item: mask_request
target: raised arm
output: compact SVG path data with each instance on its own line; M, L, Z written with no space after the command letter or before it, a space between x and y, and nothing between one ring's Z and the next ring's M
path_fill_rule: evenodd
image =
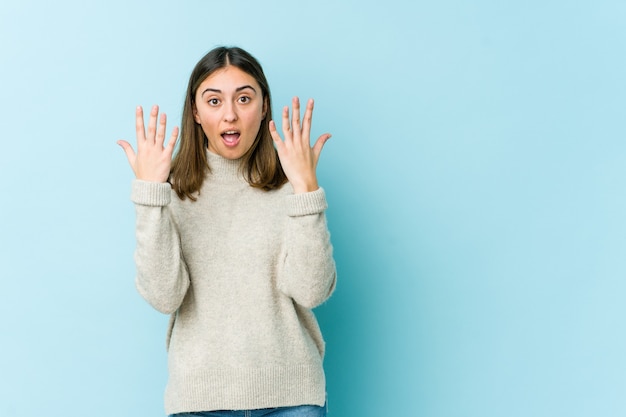
M291 297L299 304L311 309L324 302L334 290L336 281L336 269L325 214L327 206L324 190L319 187L317 180L316 169L323 146L331 136L329 133L321 134L311 148L310 141L310 134L314 104L312 99L308 100L302 124L300 120L300 101L295 96L292 101L292 113L290 118L288 107L284 107L282 117L283 140L277 130L273 120L270 124L270 132L274 140L282 166L294 190L294 194L288 198L288 224L285 245L284 261L278 283L279 289Z
M135 258L137 268L136 285L139 292L154 308L164 313L173 313L180 306L189 286L189 278L186 266L181 254L180 239L176 224L168 207L171 201L172 193L170 184L166 182L170 171L172 154L178 135L178 127L174 128L169 142L165 146L166 117L164 113L158 119L158 106L154 106L150 112L147 134L145 130L142 107L137 107L136 115L137 154L128 142L121 140L117 142L124 150L136 177L133 183L131 198L136 208L136 236L137 242Z

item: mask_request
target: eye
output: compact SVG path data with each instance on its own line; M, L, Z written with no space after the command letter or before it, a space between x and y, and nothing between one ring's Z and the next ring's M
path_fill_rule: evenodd
M243 104L249 103L251 100L251 98L247 96L242 96L239 98L239 102Z
M217 106L219 104L219 100L216 98L212 98L208 100L208 104L212 106Z

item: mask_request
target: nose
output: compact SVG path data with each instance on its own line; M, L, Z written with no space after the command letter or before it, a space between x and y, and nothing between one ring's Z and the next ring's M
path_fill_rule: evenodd
M238 118L235 104L231 102L227 102L224 106L224 112L223 117L225 122L232 122L237 120Z

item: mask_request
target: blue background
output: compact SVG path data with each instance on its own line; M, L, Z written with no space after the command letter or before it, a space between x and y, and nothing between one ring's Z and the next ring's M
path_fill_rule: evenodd
M331 202L328 213L340 278L335 296L316 311L328 344L326 365L331 416L626 416L626 221L626 128L626 3L622 1L335 1L110 1L105 2L12 0L0 4L1 83L0 126L1 211L0 254L0 416L163 416L162 394L166 378L164 339L167 318L152 310L134 289L134 210L129 198L132 173L116 139L134 140L134 107L158 103L174 123L179 121L187 79L195 62L210 49L221 44L244 46L261 60L272 87L275 112L296 95L316 98L314 133L333 132L320 161L319 176Z

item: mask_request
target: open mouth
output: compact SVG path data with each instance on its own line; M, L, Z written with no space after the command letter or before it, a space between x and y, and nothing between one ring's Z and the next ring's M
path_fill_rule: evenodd
M235 146L239 143L240 136L240 132L236 130L229 130L222 133L221 136L225 145L230 147L234 147Z

